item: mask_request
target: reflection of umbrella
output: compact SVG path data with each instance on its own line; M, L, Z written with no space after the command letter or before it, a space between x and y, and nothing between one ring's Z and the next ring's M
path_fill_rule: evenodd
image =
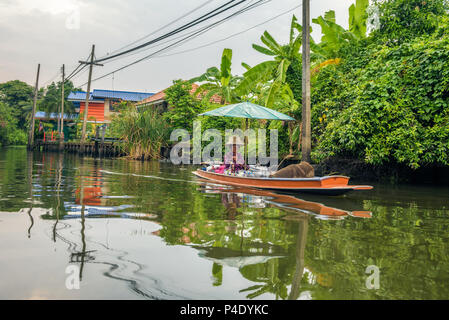
M245 266L257 264L262 264L274 258L283 258L286 256L284 255L272 253L263 255L259 255L252 253L248 252L244 253L240 251L236 251L228 248L219 247L205 248L196 247L199 251L199 256L214 262L220 265L224 265L230 267L237 268L241 268ZM271 248L275 250L277 248Z
M243 256L241 257L234 257L219 259L210 258L206 257L205 258L212 261L217 264L222 265L226 265L226 266L239 269L249 265L259 264L263 264L270 260L274 258L282 258L282 256L275 257L265 256Z
M213 110L200 114L200 116L216 116L231 117L253 119L282 120L283 121L292 121L296 120L289 116L268 108L248 102L244 102L240 103L226 106Z

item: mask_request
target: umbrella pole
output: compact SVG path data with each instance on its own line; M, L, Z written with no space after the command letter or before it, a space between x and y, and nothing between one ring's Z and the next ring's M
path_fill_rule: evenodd
M246 167L247 162L248 158L248 136L245 134L244 137L244 166ZM245 120L246 124L245 127L245 133L247 132L249 128L249 120L247 117Z

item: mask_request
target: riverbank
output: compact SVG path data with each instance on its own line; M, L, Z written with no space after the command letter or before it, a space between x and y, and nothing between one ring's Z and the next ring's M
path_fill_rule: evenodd
M408 183L418 185L433 185L449 186L449 166L437 165L424 166L417 169L412 169L408 166L392 163L377 166L369 164L357 159L351 159L333 158L317 163L312 163L316 176L337 175L342 175L349 176L354 181L375 182L393 184ZM153 161L145 159L143 156L139 159L132 159L124 153L118 144L106 144L104 145L91 143L87 149L85 156L97 158L112 158L110 159L122 158L130 160ZM42 145L37 148L38 152L60 152L56 142ZM78 154L79 143L66 143L64 149L64 153ZM157 161L166 162L170 162L170 147L161 147L160 156L162 158ZM280 161L280 168L293 164L300 163L299 159L288 160ZM19 148L22 146L14 146Z
M369 181L394 184L405 183L431 185L433 184L438 185L449 186L449 166L440 166L436 165L430 166L423 166L417 169L412 169L404 165L393 163L375 166L356 159L330 159L314 165L316 175L321 176L323 175L338 174L349 176L354 180L365 181Z

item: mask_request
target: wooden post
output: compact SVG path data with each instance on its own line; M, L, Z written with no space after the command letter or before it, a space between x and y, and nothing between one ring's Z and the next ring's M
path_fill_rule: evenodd
M105 145L104 144L105 139L106 125L103 125L101 128L102 132L101 133L101 144Z
M90 58L90 62L84 61L79 61L80 63L85 64L89 64L89 70L88 83L85 102L84 117L82 129L81 145L80 152L82 154L84 153L86 136L86 128L88 116L88 110L90 94L93 65L103 66L100 64L94 63L94 61L95 45L92 45L92 49Z
M38 85L40 69L40 64L38 64L38 65L35 88L34 92L33 105L31 119L29 135L28 144L28 149L33 149L34 145L34 138L35 118L37 100L38 90Z
M84 147L86 136L86 128L88 116L88 110L90 94L91 80L92 75L93 63L95 49L95 45L92 45L91 57L90 61L89 72L87 89L85 101L84 116L82 130L81 144L80 153L84 154Z
M59 147L59 151L63 151L64 147L64 133L63 129L64 119L63 120L64 114L64 104L65 96L64 92L65 76L65 66L63 63L62 70L62 82L61 105L60 124Z
M101 157L104 157L105 155L105 146L104 142L105 138L106 125L104 123L101 128Z
M311 87L310 52L310 0L303 0L303 12L302 55L302 127L302 161L310 162L311 160L310 156L311 152Z
M244 136L244 165L250 164L249 163L248 144L248 137L246 134ZM247 132L249 128L249 120L247 117L245 120L245 134Z

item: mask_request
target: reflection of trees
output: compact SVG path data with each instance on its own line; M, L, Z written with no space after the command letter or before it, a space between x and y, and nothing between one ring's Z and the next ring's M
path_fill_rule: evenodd
M0 154L0 186L0 198L3 198L0 202L0 211L17 212L23 208L23 202L28 202L28 198L30 195L30 185L32 183L30 178L32 174L29 170L33 168L32 164L33 160L27 152L26 148L2 148ZM8 198L7 195L13 195L13 198Z
M221 198L223 200L221 200L226 209L226 216L227 216L229 220L234 220L237 213L237 208L240 207L240 203L239 198L236 193L222 193Z
M353 201L349 204L357 210L361 209L373 212L373 219L366 220L349 217L339 221L328 221L311 218L303 220L297 210L294 216L287 206L281 207L270 204L265 208L253 208L241 200L231 215L222 202L222 194L205 195L197 190L199 185L181 180L190 180L190 170L181 170L160 164L130 164L124 160L111 163L112 170L126 174L114 176L115 181L108 186L111 194L132 195L133 211L157 214L162 228L158 233L168 245L190 244L197 249L202 257L213 262L211 269L212 284L217 286L227 281L223 276L223 267L235 263L237 258L248 258L251 264L239 265L239 270L243 277L255 283L251 288L243 288L242 292L252 298L269 292L281 299L296 299L301 292L308 289L314 299L327 299L420 298L442 298L449 296L449 289L445 284L449 279L449 267L447 233L449 225L447 208L426 210L410 204L395 204L392 200L372 201ZM374 263L381 268L381 289L377 291L365 290L365 268ZM332 207L339 208L339 199L320 199L324 202L332 203ZM146 175L158 175L175 181L141 177ZM268 257L266 261L254 263L253 256ZM123 200L109 199L109 204L121 204ZM307 235L307 251L304 243ZM321 213L324 207L318 207Z
M305 216L298 224L298 231L296 249L296 266L294 276L293 275L291 290L289 296L289 300L294 300L298 299L300 292L301 281L303 276L305 263L304 260L305 249L307 238L308 225L308 221Z
M372 211L375 218L366 223L358 223L352 219L339 222L337 226L316 220L311 226L308 249L305 258L308 268L316 274L325 274L332 289L330 293L326 284L315 287L314 298L325 299L339 297L347 299L436 299L449 297L449 289L446 284L449 280L449 246L447 240L447 232L449 225L447 218L447 209L433 210L419 209L415 204L408 207L395 206L387 207L368 200L364 205ZM380 290L366 290L365 285L366 275L365 270L368 265L377 265L381 270Z
M295 251L295 260L293 260L291 254L287 257L283 258L273 259L264 264L250 265L241 269L241 272L244 277L255 282L261 282L264 284L256 285L240 290L240 292L249 292L246 298L253 299L263 294L268 293L274 294L276 299L287 299L294 300L298 299L300 293L301 283L304 271L304 255L307 238L308 220L308 216L298 216L297 221L298 227L296 245L292 246ZM288 286L291 286L290 293L288 293Z
M222 266L225 265L238 268L243 276L251 281L265 283L241 290L241 292L249 291L248 298L254 298L266 292L273 293L276 297L284 299L288 298L288 292L287 287L292 284L296 269L300 270L296 274L298 284L301 278L301 268L298 264L299 260L292 259L290 251L297 246L302 253L298 253L299 259L304 256L304 252L307 229L307 219L305 215L296 215L300 217L301 235L285 226L292 224L278 218L286 214L279 209L273 208L268 210L261 208L251 208L240 200L235 193L229 193L223 192L220 197L224 217L231 220L217 220L199 216L189 216L190 220L183 222L181 229L179 225L171 227L165 224L166 218L168 221L168 213L165 214L160 234L168 243L189 243L199 250L201 256L214 262L212 269L213 285L220 285L224 280L222 276ZM232 206L233 214L229 216L229 209L234 198L238 201ZM201 201L205 197L200 197L197 201ZM269 220L265 215L269 214ZM174 232L180 228L180 232ZM193 201L197 200L196 195ZM239 218L235 218L238 214Z

